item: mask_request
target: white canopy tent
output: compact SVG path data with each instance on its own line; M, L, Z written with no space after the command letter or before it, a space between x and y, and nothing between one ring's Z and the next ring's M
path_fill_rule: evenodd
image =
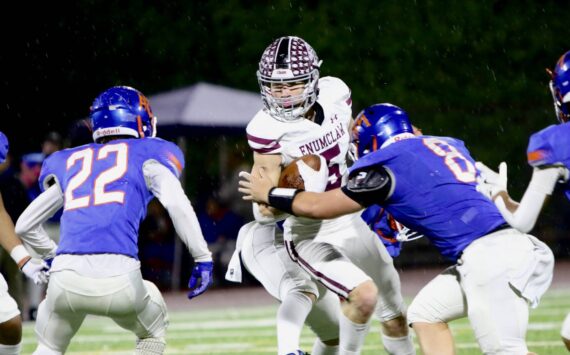
M153 112L158 118L158 126L165 126L172 125L211 128L217 127L234 128L244 128L251 119L262 107L260 94L207 83L200 82L190 86L154 95L149 97Z
M159 136L167 135L176 137L179 145L184 152L188 151L186 137L205 134L219 136L218 162L219 166L220 179L227 174L228 148L223 134L242 135L245 139L245 126L263 106L259 93L250 92L207 83L200 82L190 86L154 95L149 97L153 113L157 116ZM183 246L179 238L176 238L171 284L173 290L177 290L180 283L182 252Z

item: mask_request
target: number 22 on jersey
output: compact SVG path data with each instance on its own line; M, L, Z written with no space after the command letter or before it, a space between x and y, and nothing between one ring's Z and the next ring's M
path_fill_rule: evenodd
M65 200L64 209L68 210L87 207L91 205L99 205L116 202L117 203L124 203L124 191L106 191L105 186L119 179L126 173L128 165L128 146L124 143L118 144L106 145L98 150L96 159L94 160L95 153L93 148L88 148L75 152L68 157L67 162L67 171L76 164L80 164L79 171L70 179L65 192ZM85 183L94 171L93 167L98 161L115 158L112 166L101 173L95 178L92 193L82 196L75 196L74 191Z
M444 141L436 138L424 138L423 143L434 153L439 156L444 158L444 162L448 168L454 175L457 180L467 183L476 181L476 169L473 163L460 153L455 147Z

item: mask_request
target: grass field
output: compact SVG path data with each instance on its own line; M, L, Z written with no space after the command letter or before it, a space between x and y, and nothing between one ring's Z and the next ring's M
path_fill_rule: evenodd
M275 320L275 306L262 306L255 308L234 308L177 312L170 312L171 324L168 331L166 354L276 354ZM530 349L540 355L553 354L566 354L559 337L560 326L566 314L570 309L570 289L555 289L547 293L538 308L532 311L527 340ZM105 318L93 317L87 318L79 332L74 338L67 354L132 354L134 347L134 336ZM459 354L480 354L467 320L460 320L451 324ZM374 321L367 339L363 354L385 354L379 340L379 323ZM31 354L35 347L35 337L33 331L33 323L26 323L24 329L24 345L22 354ZM302 336L302 346L306 351L310 350L314 335L306 328Z

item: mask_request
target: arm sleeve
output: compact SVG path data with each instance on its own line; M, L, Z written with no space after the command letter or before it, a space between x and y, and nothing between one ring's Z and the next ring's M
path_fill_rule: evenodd
M542 208L547 195L551 195L558 180L566 175L566 169L561 167L551 167L543 169L535 168L530 182L517 209L514 213L509 211L502 198L497 198L495 202L499 210L505 219L510 225L524 233L529 232L534 226Z
M180 238L187 246L191 254L196 262L212 261L211 254L204 239L197 217L190 202L186 196L176 176L166 167L154 160L149 160L143 164L143 172L148 188L158 199L168 212L173 222L176 231Z
M29 247L41 257L45 259L50 258L55 256L56 245L54 241L50 239L42 226L44 222L55 214L63 205L63 196L60 187L57 183L52 185L48 188L33 201L20 216L16 222L15 231L20 237L25 245Z
M392 194L394 186L393 179L389 172L384 167L377 165L354 170L350 173L348 183L341 190L350 198L361 205L367 207L376 204L381 204Z

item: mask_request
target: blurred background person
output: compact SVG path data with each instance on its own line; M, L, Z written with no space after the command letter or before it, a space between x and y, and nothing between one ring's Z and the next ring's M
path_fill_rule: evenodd
M63 149L63 143L62 136L58 132L52 131L46 135L42 144L42 153L46 158L53 153L62 149Z

